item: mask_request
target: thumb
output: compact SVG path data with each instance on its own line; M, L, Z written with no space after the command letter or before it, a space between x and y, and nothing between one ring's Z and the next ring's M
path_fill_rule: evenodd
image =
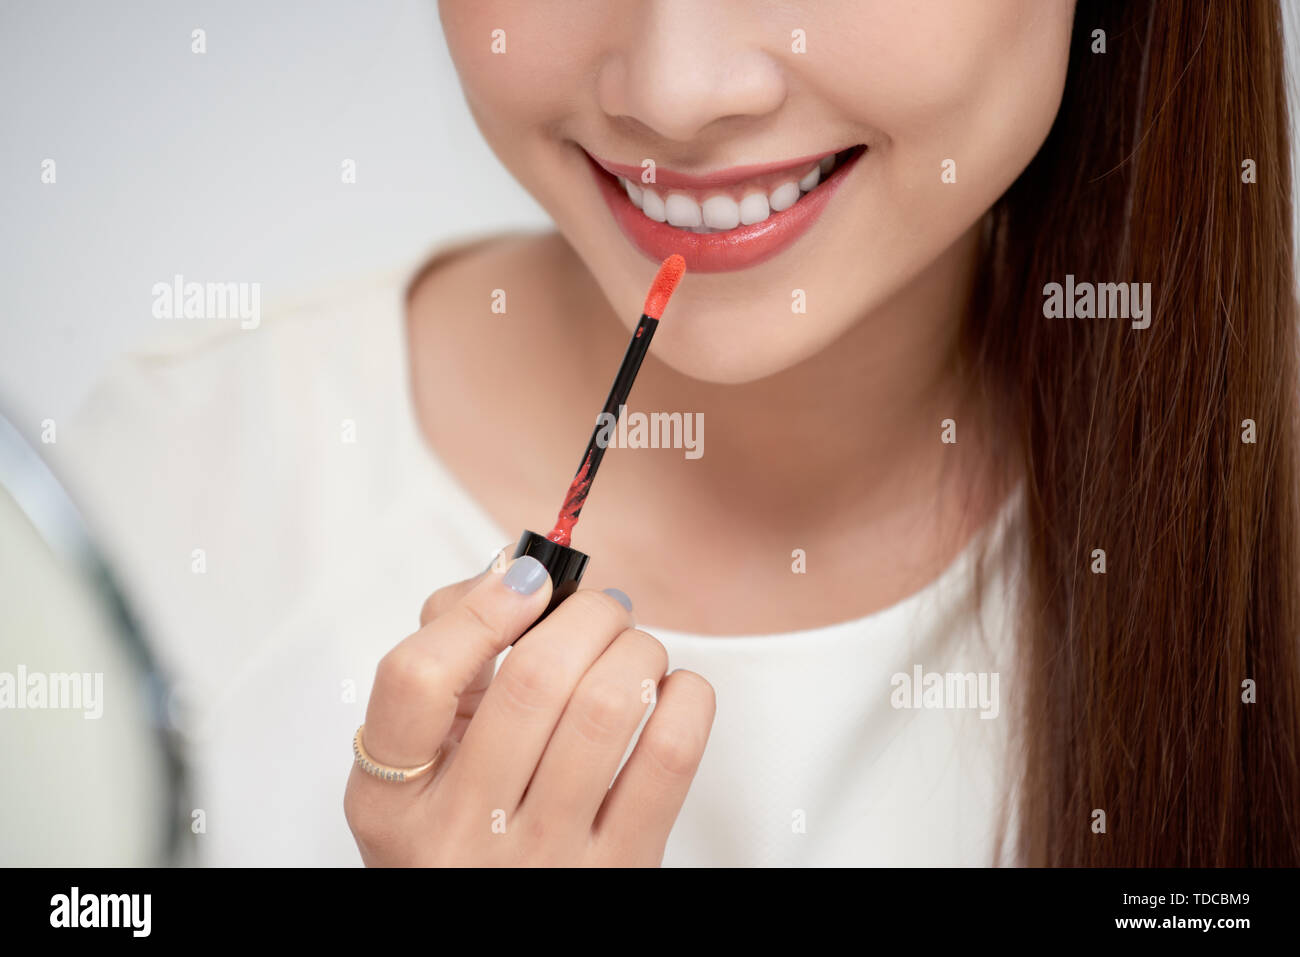
M445 586L428 596L421 609L419 619L422 628L451 607L462 598L489 572L503 573L510 562L509 551L515 543L511 542L499 548L486 568L478 574L468 579Z
M488 574L502 574L510 564L510 553L516 543L510 542L498 549L485 569L472 578L446 586L430 595L423 605L420 616L421 628L440 615L457 602ZM457 698L457 708L447 738L456 743L460 742L495 673L496 661L492 659L484 662L479 671Z

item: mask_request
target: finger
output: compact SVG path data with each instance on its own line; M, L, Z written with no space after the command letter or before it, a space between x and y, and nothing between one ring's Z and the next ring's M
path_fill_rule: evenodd
M447 770L448 791L463 796L467 807L516 808L569 698L587 670L617 636L632 624L629 610L613 596L584 588L560 603L548 617L525 634L502 661L458 749L456 763Z
M426 600L421 610L420 621L422 627L443 614L473 588L476 583L489 573L503 574L511 561L509 553L514 543L507 543L497 550L488 565L474 578L445 587L434 592ZM466 689L458 697L456 713L446 739L457 744L463 737L464 732L490 682L495 670L495 660L485 663Z
M487 661L483 666L467 688L458 696L456 713L445 739L458 743L461 741L493 677L495 669L495 661Z
M421 608L419 619L420 627L422 628L447 611L458 601L464 598L483 577L486 571L473 578L444 587L434 592L426 599Z
M659 864L669 833L680 811L705 750L716 710L715 691L705 679L691 671L677 670L665 677L656 705L631 754L600 809L594 827L596 840L607 847L617 859L640 860L647 864Z
M482 670L541 614L549 600L551 585L544 566L529 556L515 560L504 574L486 574L460 600L394 648L380 661L367 709L364 745L375 761L397 767L416 766L430 760L449 731L458 710L460 697L480 678Z
M498 549L486 568L472 578L446 586L432 593L423 604L420 615L421 628L446 611L472 589L474 585L490 572L503 573L511 560L507 552L513 545L507 544Z
M623 632L584 675L564 711L532 779L518 814L532 815L544 821L571 822L589 831L632 739L647 710L668 667L668 655L662 644L647 633L631 629Z

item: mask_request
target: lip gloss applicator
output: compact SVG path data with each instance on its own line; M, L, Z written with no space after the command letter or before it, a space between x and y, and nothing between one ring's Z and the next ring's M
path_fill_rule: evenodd
M588 555L571 547L572 534L606 449L598 439L611 415L615 422L627 400L636 377L667 303L685 271L685 260L680 254L673 254L663 261L646 298L643 313L633 334L575 475L569 487L553 529L547 537L527 529L521 536L512 557L531 556L543 564L549 572L553 587L552 597L540 620L577 589L589 559Z

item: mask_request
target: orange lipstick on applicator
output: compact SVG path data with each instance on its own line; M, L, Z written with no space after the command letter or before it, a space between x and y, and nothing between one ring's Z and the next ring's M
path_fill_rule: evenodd
M626 403L638 372L668 302L685 271L685 261L681 255L673 254L663 261L647 296L642 314L630 341L578 468L565 497L553 530L547 536L525 529L512 557L532 556L549 571L553 586L552 597L543 617L577 589L589 559L588 555L571 547L572 534L606 449L600 437L606 422L615 421Z

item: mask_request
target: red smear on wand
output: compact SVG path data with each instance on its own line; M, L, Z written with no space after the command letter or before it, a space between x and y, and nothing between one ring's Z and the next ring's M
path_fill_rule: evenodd
M590 469L592 458L590 452L571 483L554 528L548 536L551 541L567 546L571 543L572 532L590 487Z
M564 546L570 546L573 532L606 448L598 440L611 415L615 421L626 401L661 317L685 270L685 261L681 255L675 253L662 263L648 294L638 326L630 341L581 462L567 493L554 528L547 537L551 541Z

